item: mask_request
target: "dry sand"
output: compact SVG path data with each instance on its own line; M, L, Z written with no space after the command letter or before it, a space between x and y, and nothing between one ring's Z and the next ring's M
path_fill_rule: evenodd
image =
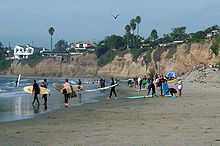
M204 87L197 84L188 83L186 82L184 86L184 96L176 99L165 98L161 97L157 98L151 98L135 100L131 100L119 98L118 100L109 101L105 100L96 104L89 104L78 107L73 107L59 110L54 112L39 116L33 119L0 124L0 146L220 146L220 92L219 88L213 87Z

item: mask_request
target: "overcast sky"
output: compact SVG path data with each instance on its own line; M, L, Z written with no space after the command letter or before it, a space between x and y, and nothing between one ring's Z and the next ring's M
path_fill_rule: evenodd
M0 5L0 39L6 46L10 40L12 45L29 43L33 41L36 46L48 47L50 39L48 33L48 28L53 25L56 31L54 36L55 40L64 39L70 41L92 40L97 41L103 39L106 35L115 34L124 34L124 26L129 23L130 19L138 15L142 18L140 29L141 34L145 37L149 35L150 31L154 28L158 30L159 34L170 32L171 28L179 26L186 26L188 31L196 31L212 25L219 24L220 18L220 0L1 0ZM113 20L112 15L120 14L116 22Z

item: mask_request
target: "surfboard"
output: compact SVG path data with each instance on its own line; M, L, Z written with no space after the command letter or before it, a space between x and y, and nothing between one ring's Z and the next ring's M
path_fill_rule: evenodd
M21 75L20 73L17 79L17 87L19 87L21 76Z
M24 91L27 93L32 94L33 86L26 86L25 88L24 86ZM49 94L49 90L46 88L40 87L40 94Z
M94 92L104 90L106 90L119 85L120 84L115 84L113 85L101 88L93 89L83 91L85 92Z
M138 89L137 88L136 92L145 91L149 90L145 88L140 89L142 90Z
M133 99L138 99L145 98L145 96L129 96L131 97L126 97L124 98Z
M172 95L170 94L166 95L163 96L167 97L172 97Z
M166 82L171 83L176 83L177 81L177 79L172 79L174 80L169 80Z

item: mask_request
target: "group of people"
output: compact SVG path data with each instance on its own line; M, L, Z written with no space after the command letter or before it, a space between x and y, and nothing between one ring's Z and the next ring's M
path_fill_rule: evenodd
M35 79L33 83L33 88L32 93L34 97L32 104L33 105L35 105L35 102L37 102L37 105L40 106L40 102L38 97L40 94L40 87L46 88L47 90L48 86L47 79L44 79L39 85L36 81ZM68 81L68 79L65 79L65 81L63 85L63 89L62 87L61 91L64 95L64 102L65 106L68 106L69 104L69 100L72 96L70 95L74 95L73 92L74 92L72 87ZM79 78L77 89L77 91L76 92L79 94L77 95L79 98L81 103L81 96L80 92L77 92L81 90L82 90L81 87L81 81ZM47 108L47 100L48 94L42 94L42 99L44 100L44 104L46 110Z
M179 96L182 96L183 83L182 80L179 79L174 85L175 86L169 87L168 82L170 79L167 78L162 75L156 74L153 76L148 76L150 77L145 76L141 77L134 77L133 79L129 79L128 82L128 86L130 87L134 86L134 87L139 89L140 92L143 88L147 89L147 96L153 95L151 96L156 96L156 91L158 91L161 97L162 96L168 96L166 95L176 96L177 91L179 94Z
M35 81L37 80L34 80L32 93L34 96L34 98L32 104L33 105L35 104L35 100L37 102L38 106L40 106L40 102L39 101L38 96L40 93L40 87L47 88L48 88L48 86L47 79L44 79L40 84L40 85ZM42 98L44 100L44 104L46 110L47 108L47 98L48 94L44 94L43 93Z
M81 104L81 91L83 90L81 85L82 83L80 79L78 81L77 85L77 89L73 89L73 85L72 87L68 80L69 79L65 79L63 86L64 87L60 89L60 92L63 93L64 97L64 104L67 108L69 105L69 99L72 97L77 96L79 99ZM45 79L39 84L35 81L37 80L34 80L32 93L34 97L32 104L33 105L35 105L35 102L37 102L37 105L40 106L40 103L38 97L40 94L40 87L47 88L48 88L48 86L47 79ZM110 91L109 98L110 99L111 99L113 94L117 97L117 94L115 88L116 82L113 77L111 80L111 86L112 86ZM48 94L44 94L43 93L42 98L44 100L45 110L47 107L47 98ZM100 88L104 88L105 86L105 81L102 77L99 82L100 84Z

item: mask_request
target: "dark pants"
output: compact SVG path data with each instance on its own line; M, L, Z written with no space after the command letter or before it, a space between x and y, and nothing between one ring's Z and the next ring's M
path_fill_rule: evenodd
M140 81L139 87L140 91L142 87L142 81Z
M182 89L178 89L179 93L179 96L182 96Z
M111 87L110 96L109 96L111 99L112 95L113 92L116 98L117 96L114 86L112 89Z
M163 96L162 84L161 83L160 88L161 96Z
M44 100L44 105L47 105L47 94L43 94L45 95L42 95L42 97Z
M37 100L38 105L40 105L39 99L38 98L38 94L36 93L34 93L34 99L32 103L34 106L35 101Z
M155 95L156 93L155 89L155 85L153 84L152 84L148 86L148 94L146 95L150 95L151 90L152 88L152 95Z
M70 98L70 94L64 94L64 103L68 104L68 99Z

